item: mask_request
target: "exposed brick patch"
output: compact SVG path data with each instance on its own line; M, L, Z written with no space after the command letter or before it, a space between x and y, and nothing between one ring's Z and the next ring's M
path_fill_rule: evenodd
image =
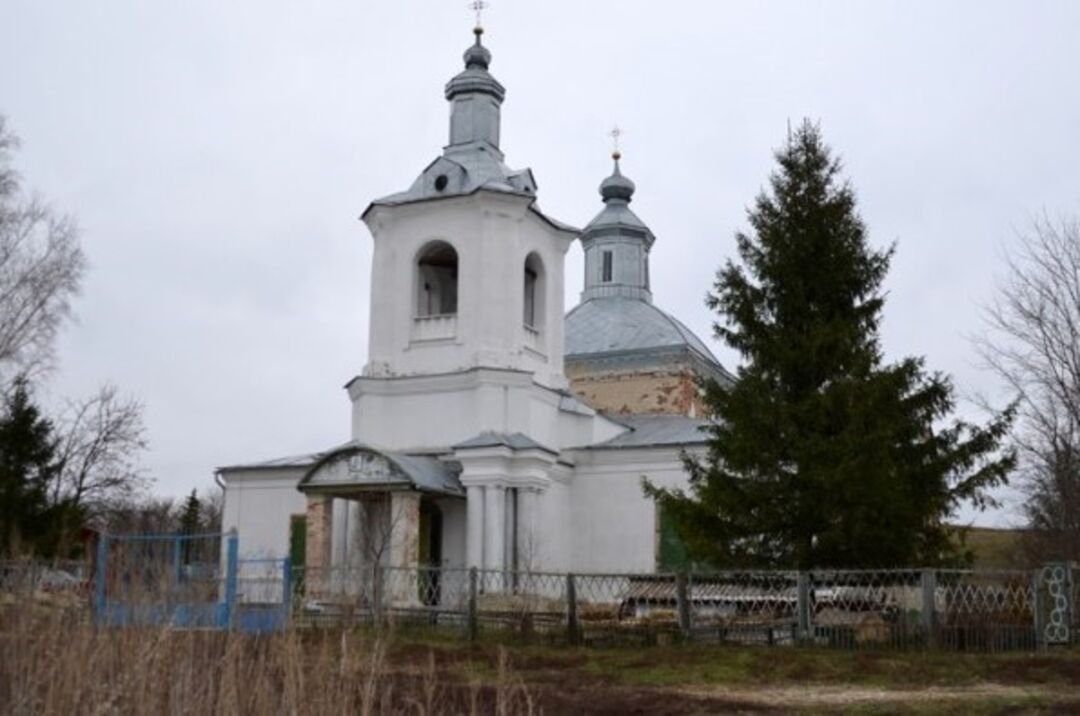
M332 516L332 506L330 497L322 496L309 496L307 500L306 521L305 570L312 577L308 581L309 586L314 592L319 592L319 586L315 583L322 572L330 567Z
M704 412L692 370L688 368L673 368L660 370L628 372L609 372L585 374L567 371L571 389L590 406L603 411L626 414L658 413L684 415L699 415Z

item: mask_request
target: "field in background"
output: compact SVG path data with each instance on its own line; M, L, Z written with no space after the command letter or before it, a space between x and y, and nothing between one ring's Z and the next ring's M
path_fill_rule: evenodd
M1020 529L972 527L966 530L964 546L972 552L974 559L973 567L977 569L1022 569L1031 566L1023 553L1023 545L1024 531Z

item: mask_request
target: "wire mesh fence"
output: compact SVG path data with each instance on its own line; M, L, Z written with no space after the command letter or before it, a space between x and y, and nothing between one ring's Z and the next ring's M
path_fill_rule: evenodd
M430 568L396 568L367 566L321 570L292 570L292 619L303 624L392 622L398 624L450 630L473 638L490 631L534 640L592 645L661 643L680 640L777 645L794 644L840 648L992 650L1026 649L1076 641L1074 604L1077 598L1076 569L1034 571L900 570L727 571L704 574L578 574Z
M596 646L684 641L867 649L1024 650L1080 643L1080 565L1060 562L1029 571L914 569L898 570L720 571L708 573L584 574L422 567L390 567L362 564L324 569L293 567L288 559L237 559L235 535L109 537L100 543L94 562L62 563L0 562L0 595L59 592L89 597L100 621L114 625L161 624L185 627L237 628L254 632L305 626L384 624L442 630L466 639L492 634L542 642Z
M88 595L92 581L92 563L86 560L61 560L45 562L27 559L0 560L0 593L11 594L23 594L42 593Z

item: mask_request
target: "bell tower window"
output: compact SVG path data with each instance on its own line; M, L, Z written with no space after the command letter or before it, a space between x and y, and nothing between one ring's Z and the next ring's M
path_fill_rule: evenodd
M530 253L524 262L523 287L523 312L522 319L526 346L537 351L541 351L540 333L544 324L546 300L545 275L542 262L538 254Z
M421 251L417 263L417 281L416 316L422 318L427 317L455 315L457 311L458 283L458 254L451 245L445 242L438 241L430 244Z
M536 295L537 275L535 271L526 266L524 278L524 304L523 321L526 326L531 327L536 327Z
M523 323L526 327L539 330L543 324L545 300L543 263L537 253L530 253L525 262L524 267L523 286L524 290L523 311Z
M613 280L613 251L602 251L602 282L609 283Z

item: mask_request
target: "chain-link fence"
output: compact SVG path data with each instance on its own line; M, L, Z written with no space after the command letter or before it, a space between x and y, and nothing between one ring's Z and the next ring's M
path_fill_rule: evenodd
M885 649L1016 650L1080 643L1080 565L1056 562L1034 570L771 570L644 574L578 574L418 567L407 568L360 565L329 569L293 567L288 559L237 559L236 536L190 536L103 536L93 561L69 563L0 562L0 595L72 596L72 605L89 596L98 619L107 624L162 624L264 631L295 626L384 624L442 630L468 639L493 634L543 642L591 645L652 644L676 641Z
M578 574L457 569L376 567L368 565L324 570L291 570L292 614L296 624L372 624L378 622L443 629L473 638L490 631L534 640L592 645L650 644L684 640L773 645L793 644L845 648L992 650L1028 649L1076 641L1077 568L1063 564L1032 571L898 570L727 571L704 574Z
M0 593L31 595L37 593L79 595L85 596L89 594L93 568L92 563L87 560L59 560L45 562L29 559L0 560Z

